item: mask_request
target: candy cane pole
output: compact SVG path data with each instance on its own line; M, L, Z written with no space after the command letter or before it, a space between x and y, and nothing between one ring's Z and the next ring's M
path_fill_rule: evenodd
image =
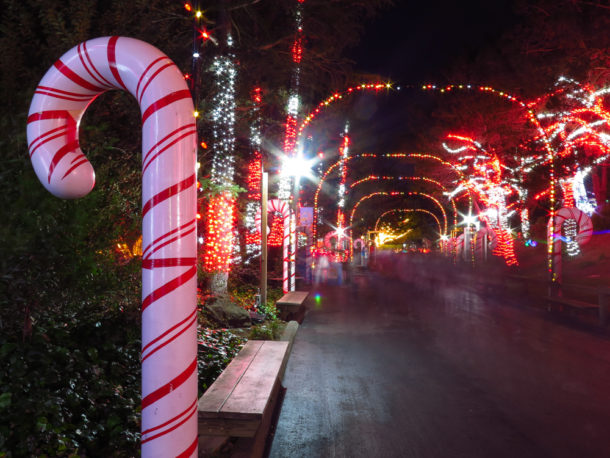
M64 54L44 76L35 92L29 112L27 131L30 157L38 178L51 193L62 198L79 198L90 192L95 181L93 168L80 149L78 138L78 126L87 107L99 94L111 89L125 89L138 100L142 114L142 191L143 195L142 326L142 457L197 456L196 241L196 130L191 96L181 73L168 57L151 45L138 40L116 36L93 39L81 44Z
M285 293L289 291L290 283L290 262L291 258L290 247L291 227L290 225L291 213L288 202L277 199L268 200L268 212L277 212L281 214L283 219L283 275L282 282L283 292ZM261 229L261 211L259 207L255 216L255 227Z
M556 283L561 284L562 276L562 227L564 222L568 220L575 220L578 228L578 230L575 241L580 245L586 244L592 238L593 226L590 217L585 213L575 207L565 208L560 209L555 213L554 220L550 220L547 229L551 236L549 238L553 240L553 252L552 250L554 271Z

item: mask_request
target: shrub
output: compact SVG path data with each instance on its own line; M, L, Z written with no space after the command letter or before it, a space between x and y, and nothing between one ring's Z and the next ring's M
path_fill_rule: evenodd
M278 320L274 320L260 325L254 325L251 329L249 337L251 340L275 340L279 339L280 335L280 324Z
M90 456L134 456L139 453L140 369L139 323L118 312L98 321L66 325L55 323L43 333L36 327L30 340L23 343L0 340L0 419L0 456L69 456L75 454Z
M247 339L241 337L226 329L218 329L218 330L203 328L198 333L198 357L199 385L200 395L207 390L229 363L241 349L245 343Z

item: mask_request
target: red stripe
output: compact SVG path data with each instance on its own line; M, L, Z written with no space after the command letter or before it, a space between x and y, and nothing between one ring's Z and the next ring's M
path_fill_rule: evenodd
M166 283L159 288L155 290L150 294L143 300L142 305L141 311L143 312L146 308L159 299L172 292L187 282L196 275L197 267L192 267L181 275Z
M148 107L145 111L142 116L142 124L152 115L157 111L162 108L174 102L185 99L189 98L190 100L191 96L189 89L184 90L176 91L165 96L155 102Z
M150 69L158 62L162 60L168 58L165 56L161 56L156 59L150 64L148 66L141 75L139 79L138 83L136 87L136 99L137 97L139 101L141 101L141 97L139 94L139 89L142 82L145 76Z
M119 36L112 36L109 40L107 48L107 57L110 69L118 84L126 90L127 89L120 76L117 65L116 60L116 46Z
M143 257L145 257L148 250L157 243L164 238L165 238L173 234L178 231L182 230L190 225L195 223L196 222L196 218L193 219L193 220L179 227L174 229L167 233L159 237L143 250Z
M196 308L195 310L184 319L180 322L175 325L159 336L152 340L142 348L141 352L142 354L152 345L182 325L189 320L193 318L193 317L197 312Z
M103 92L107 89L99 87L91 83L84 79L64 64L61 60L56 61L54 65L62 74L75 83L86 89L97 92L95 93Z
M50 183L53 172L57 164L68 154L74 151L79 148L79 144L77 140L72 141L66 144L55 153L49 166L48 181Z
M51 130L40 136L31 143L30 148L38 141L41 140L40 143L33 148L30 153L30 158L32 157L37 149L46 143L50 141L63 136L68 135L68 126L64 125L57 128ZM45 139L43 141L43 138L49 135L58 131L62 130L63 132Z
M165 146L161 149L153 156L150 159L144 166L142 172L145 172L149 165L159 156L168 149L183 139L190 136L194 134L196 134L196 129L194 129L183 134Z
M198 438L196 438L194 442L183 452L175 458L187 458L191 456L197 449L198 445Z
M184 125L176 129L168 134L151 147L147 153L143 155L143 158L142 162L144 163L148 160L148 156L157 148L164 142L183 129L192 128L196 127L195 123L189 123L191 124Z
M64 175L62 178L62 180L66 178L70 173L79 167L79 166L88 162L88 160L83 154L83 158L77 162L71 167L68 170Z
M36 90L36 91L41 90L52 92L54 92L65 95L76 97L90 98L94 95L89 94L85 94L74 92L61 90L56 88L44 86L39 85Z
M84 68L91 77L99 84L103 86L108 85L107 82L100 80L97 75L94 74L89 67L83 56L87 53L86 47L86 43L84 42L79 44L77 48L78 55L81 62ZM83 47L83 51L81 51L81 46Z
M178 236L166 241L153 249L148 255L149 256L156 252L160 249L180 239L185 237L190 234L196 231L196 226L188 231L180 234Z
M87 42L83 42L83 50L84 48L86 58L90 65L93 70L99 77L108 87L113 88L114 86L113 84L106 79L96 67L91 58L88 52L87 47Z
M167 340L144 356L142 358L142 362L152 355L166 346L183 334L196 322L197 318L195 315L188 324L188 325L184 327L181 331L177 333L169 339Z
M60 95L49 92L36 90L34 94L38 94L47 96L63 100L74 101L84 102L94 97L88 97L83 99Z
M47 131L35 139L31 142L30 141L29 148L30 148L38 141L42 139L47 136L51 135L57 131L66 129L67 127L66 125L62 125L60 126L55 128L48 131Z
M171 267L184 266L194 266L196 262L196 258L187 258L170 258L148 259L142 259L142 268L149 270L155 268Z
M160 68L149 78L147 82L143 88L139 98L140 103L141 103L143 96L146 91L146 90L150 84L159 73L165 69L174 66L173 62L170 61L170 62L166 64Z
M142 211L142 217L144 217L150 209L162 202L183 191L188 189L196 183L196 175L194 174L177 184L167 188L154 196L148 201L144 204Z
M149 394L142 399L142 410L164 397L181 386L197 369L197 359L195 358L184 371L171 381Z
M149 437L141 441L143 442L141 443L145 443L165 435L176 429L182 425L190 419L197 411L196 407L186 418L172 427L154 436ZM185 455L181 454L178 456L188 456L193 453L191 451L189 455ZM197 446L198 437L195 442L195 446ZM187 450L191 449L191 445Z
M76 122L67 110L50 110L46 111L34 113L28 116L27 123L44 120L57 119L65 119L68 125L72 125L76 128Z
M170 424L178 419L188 413L188 411L194 407L197 402L197 399L195 399L192 404L188 407L182 412L171 419L155 427L142 431L141 435L143 436L161 428L162 428ZM150 439L145 439L148 440Z

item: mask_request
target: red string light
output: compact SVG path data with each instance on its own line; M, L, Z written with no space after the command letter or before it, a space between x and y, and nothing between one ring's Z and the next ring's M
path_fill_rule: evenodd
M212 197L208 205L207 218L208 223L206 229L204 267L207 272L229 272L233 241L233 230L235 219L235 198L227 192L222 194Z

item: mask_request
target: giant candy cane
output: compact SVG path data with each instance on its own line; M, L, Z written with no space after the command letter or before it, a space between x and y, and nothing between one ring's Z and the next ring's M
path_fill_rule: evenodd
M268 208L268 212L277 212L281 214L283 219L283 279L282 286L285 293L290 290L290 262L291 258L290 249L290 225L291 213L289 205L287 202L278 199L268 200L267 206ZM262 211L260 207L259 207L255 216L255 226L259 232L261 230L261 215Z
M475 259L483 260L487 260L487 256L488 250L492 250L496 249L498 243L498 239L496 233L490 227L484 227L476 232L475 239Z
M169 58L153 46L135 39L120 37L103 37L82 43L62 56L45 75L37 88L30 107L27 130L31 161L39 179L50 192L61 198L79 198L90 192L95 182L94 170L79 148L78 125L88 105L100 94L110 89L125 89L138 100L142 114L143 269L142 278L142 457L197 456L196 238L196 130L191 96L181 73Z
M564 222L568 220L575 220L577 224L578 230L575 240L580 245L584 245L591 239L593 231L592 221L588 215L575 207L565 207L558 210L555 214L554 219L550 219L547 227L548 239L553 241L553 249L552 253L554 270L553 274L555 282L561 283L562 277L562 227ZM554 233L549 233L554 229Z

